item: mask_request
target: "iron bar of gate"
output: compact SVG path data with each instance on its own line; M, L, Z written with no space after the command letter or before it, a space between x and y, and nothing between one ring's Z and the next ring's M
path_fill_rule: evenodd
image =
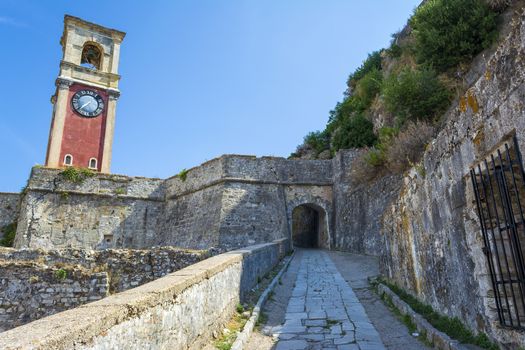
M525 174L521 155L516 137L514 137L512 147L507 143L484 160L470 171L484 244L484 252L487 258L489 271L499 320L502 325L516 328L525 329L525 255L522 245L525 240L525 215L521 195L525 195ZM512 150L516 156L510 155Z
M513 161L510 156L510 152L509 148L507 144L505 144L505 149L508 163L513 170L512 164L517 164L520 171L523 176L523 170L521 160L521 156L518 145L516 136L513 139L514 143L514 147L516 154L516 161ZM511 171L513 187L514 191L516 197L519 210L520 218L520 225L525 232L525 218L522 206L519 192L514 171ZM525 280L525 262L520 239L517 233L516 237L518 245L516 246L519 248L522 276Z
M502 229L501 225L497 225L499 230L502 238L502 246L505 247L505 243L503 237L505 232L510 244L512 238L509 231L509 227L511 219L508 215L508 209L506 210L504 198L504 192L502 189L502 177L503 177L501 168L497 169L496 166L495 160L493 155L491 155L491 162L493 167L494 177L496 181L497 185L497 190L499 194L502 211L502 220L504 220L505 227ZM510 285L510 289L515 312L518 324L518 328L520 326L519 317L517 314L517 307L516 309L517 301L516 294L513 287L512 280L512 273L511 275L512 264L509 263L509 258L505 252L505 260L507 267L507 271L508 279L506 282ZM511 243L510 251L512 262L516 262L516 258ZM513 326L513 320L511 315L511 326ZM509 313L512 315L511 310ZM500 171L498 174L498 170ZM506 287L504 283L505 289Z
M514 270L518 275L518 281L522 279L523 274L520 267L521 263L519 257L516 237L517 233L513 212L512 203L509 197L509 191L504 170L500 151L498 150L497 152L500 163L498 182L498 188L505 218L506 225L504 230L509 240ZM521 283L517 283L520 299L516 299L514 284L510 276L509 281L510 287L513 294L514 309L518 326L521 327L520 312L519 302L523 305L524 296L523 293L523 288ZM496 165L493 154L491 157L494 165Z
M480 171L481 181L482 186L484 193L484 198L486 201L486 206L489 218L490 231L495 252L496 252L498 267L500 276L503 275L503 270L501 264L502 259L500 257L499 250L497 246L497 240L495 236L493 224L494 221L491 214L490 202L488 200L489 196L486 184L485 185L484 177L483 173L481 169L481 165L478 165L478 170ZM507 312L510 312L510 307L506 288L503 284L503 292L507 309L506 308ZM485 160L485 169L487 169L487 175L488 181L490 184L490 178L488 174L488 170L489 170L487 162ZM501 297L500 289L498 284L494 291ZM490 245L486 248L490 251ZM509 314L511 320L513 315ZM495 277L498 282L499 282L496 275ZM508 322L504 321L504 325ZM503 308L501 311L503 315ZM503 250L503 256L505 253Z
M491 282L493 287L497 311L499 320L501 324L505 324L505 319L502 312L501 301L499 290L496 279L496 273L488 236L487 235L485 217L482 208L481 199L480 201L479 191L475 169L471 169L471 178L475 194L477 208L480 218L480 222L485 250L485 253L488 259L489 270L490 274ZM483 176L481 170L478 166L480 172L480 176ZM499 262L499 257L497 255L497 261ZM483 180L480 181L483 183Z
M487 176L491 195L492 203L494 209L497 227L498 228L499 236L502 242L503 260L505 264L508 279L511 279L510 268L508 257L503 239L502 227L496 201L494 187L492 183L492 179L490 173L490 169L487 160L484 160L485 166L487 170ZM510 325L513 326L512 308L510 306L510 302L507 293L507 289L504 283L503 288L507 304L508 310L509 315ZM516 301L513 289L511 287L511 294L514 305L516 305ZM497 239L494 242L495 247L497 244ZM496 170L493 167L494 175ZM501 271L502 277L505 274ZM492 232L494 231L494 227L492 227Z
M523 283L518 282L525 281L525 274L523 256L519 237L519 233L514 213L514 209L511 197L511 192L504 171L502 174L503 184L505 191L505 199L507 203L507 209L509 213L510 222L510 227L512 231L512 239L514 251L516 256L515 263L518 276L518 280L517 284L520 293L522 306L523 307L525 300L525 293ZM516 189L517 198L516 199L521 213L522 211L519 199L519 194ZM500 150L497 151L500 164L503 164L503 161ZM517 312L518 324L521 324L519 309L516 307ZM510 173L514 176L513 171L512 161L509 162ZM511 158L508 153L508 158Z

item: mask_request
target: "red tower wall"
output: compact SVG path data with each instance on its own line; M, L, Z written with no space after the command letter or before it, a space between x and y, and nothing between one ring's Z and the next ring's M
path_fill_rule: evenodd
M73 84L69 89L67 110L66 115L60 157L62 164L67 153L73 156L73 166L77 167L88 168L90 158L97 158L97 170L100 171L102 162L104 140L106 127L108 95L106 91L79 84ZM100 115L94 118L86 118L81 116L74 111L70 101L72 97L78 90L88 89L96 91L103 99L106 107Z

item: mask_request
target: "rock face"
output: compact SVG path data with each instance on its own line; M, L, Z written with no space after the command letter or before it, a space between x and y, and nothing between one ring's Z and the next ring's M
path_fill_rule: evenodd
M404 178L401 192L392 205L386 210L382 222L385 251L382 258L383 273L397 284L409 290L421 300L431 305L436 309L452 317L458 317L472 329L488 332L494 338L512 349L524 344L523 336L519 332L501 328L498 320L486 257L483 251L483 241L469 170L491 154L494 148L516 135L521 149L525 150L525 68L525 13L522 7L514 16L506 36L494 52L485 52L471 69L470 78L476 76L467 92L448 113L446 125L431 144L425 153L423 162L426 175L422 176L412 169Z

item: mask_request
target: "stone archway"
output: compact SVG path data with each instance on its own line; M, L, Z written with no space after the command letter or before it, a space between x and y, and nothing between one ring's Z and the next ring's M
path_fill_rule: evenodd
M292 211L292 240L293 246L305 248L330 248L330 242L328 229L327 214L323 208L314 204L308 203L296 206Z

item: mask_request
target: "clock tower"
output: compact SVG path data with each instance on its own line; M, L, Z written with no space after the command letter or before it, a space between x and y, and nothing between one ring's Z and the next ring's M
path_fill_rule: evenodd
M120 78L118 71L120 45L126 33L87 22L79 18L66 15L64 19L64 29L61 41L63 55L60 65L59 75L56 81L56 91L52 98L53 112L46 158L46 167L57 168L71 166L88 168L105 173L110 173L112 145L115 121L116 103L120 93L118 86Z

